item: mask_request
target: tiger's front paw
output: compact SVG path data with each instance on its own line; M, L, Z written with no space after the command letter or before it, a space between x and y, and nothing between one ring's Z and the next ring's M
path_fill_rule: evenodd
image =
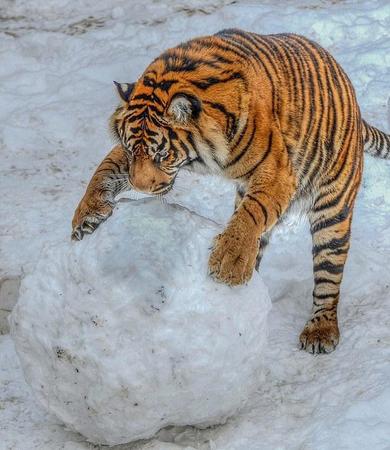
M107 202L89 202L83 199L82 198L74 214L72 222L72 232L71 236L72 240L82 240L85 234L90 234L94 232L98 226L112 214L113 205Z
M258 249L258 239L248 233L241 233L229 228L214 238L214 245L209 260L209 274L215 280L231 286L243 284L250 280L255 266Z

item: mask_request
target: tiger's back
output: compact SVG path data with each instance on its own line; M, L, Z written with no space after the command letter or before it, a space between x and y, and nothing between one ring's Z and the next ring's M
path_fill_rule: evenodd
M198 89L210 108L215 109L226 121L226 137L229 149L224 169L230 178L240 178L242 166L249 166L252 150L255 158L260 153L252 144L258 134L267 134L272 122L277 121L283 136L301 189L316 186L337 167L344 146L353 144L356 151L355 164L359 166L361 162L359 155L363 149L361 117L353 86L342 68L328 52L317 44L302 36L292 34L260 35L232 29L222 31L213 36L195 39L166 52L150 66L163 61L165 68L174 72L180 61L193 60L195 53L202 61L209 61L210 65L187 69L183 75ZM223 70L218 62L222 60ZM245 98L249 92L250 99Z

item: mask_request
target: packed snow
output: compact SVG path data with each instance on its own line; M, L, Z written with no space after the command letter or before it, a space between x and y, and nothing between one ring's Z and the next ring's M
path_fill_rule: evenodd
M158 199L144 199L117 207L109 227L102 227L79 243L63 242L54 243L43 252L34 271L22 280L20 298L11 315L11 333L28 382L42 405L64 422L68 427L81 433L94 443L114 445L151 437L160 429L169 425L195 425L203 427L223 423L241 408L258 387L262 376L262 364L267 332L267 315L271 304L268 292L257 273L248 285L235 288L213 282L207 273L208 250L213 238L220 230L214 223L178 205L163 205Z
M343 66L355 86L363 115L371 123L390 133L387 102L390 92L390 5L388 0L310 0L262 1L174 0L167 2L143 1L63 0L2 0L0 7L0 52L1 134L0 295L3 300L3 280L15 280L32 271L45 244L69 240L71 217L93 170L112 146L106 124L118 100L110 81L132 82L157 54L183 40L229 27L240 27L261 33L294 32L308 36L326 47ZM354 216L351 250L343 282L339 316L341 332L340 344L333 354L314 357L297 349L298 336L310 313L312 288L311 241L306 222L289 222L274 234L260 267L261 273L274 305L267 319L270 331L265 357L266 376L240 414L224 425L204 430L187 427L172 427L160 431L155 439L120 448L164 450L191 448L205 450L320 450L347 449L388 450L390 441L390 182L390 163L365 158L365 175ZM31 450L76 450L93 448L83 437L66 429L52 415L47 415L31 395L25 382L10 337L0 335L0 449ZM222 225L228 220L233 208L234 188L220 179L181 174L167 201L180 204Z

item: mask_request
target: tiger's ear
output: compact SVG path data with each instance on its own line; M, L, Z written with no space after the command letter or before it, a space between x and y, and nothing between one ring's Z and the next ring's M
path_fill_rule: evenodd
M124 102L128 102L135 85L135 83L119 83L115 81L114 82L120 97Z
M178 93L173 96L170 105L168 109L168 113L176 122L184 124L189 122L191 120L195 120L198 118L201 111L201 103L199 99L191 94L182 93Z

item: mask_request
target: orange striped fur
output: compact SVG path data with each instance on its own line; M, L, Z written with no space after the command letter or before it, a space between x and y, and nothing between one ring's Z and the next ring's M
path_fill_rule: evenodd
M369 153L383 157L390 156L390 137L362 121L354 90L346 74L329 53L315 43L301 36L290 34L269 35L265 36L234 29L221 31L215 35L198 38L168 50L153 61L135 84L116 84L122 101L111 119L111 127L119 142L97 169L73 217L73 238L81 239L84 233L90 233L111 214L115 196L124 189L133 189L152 194L163 194L172 188L179 169L219 174L235 182L237 186L235 211L224 232L216 237L209 261L210 274L215 280L234 285L247 282L258 265L272 229L297 200L307 199L307 214L310 221L313 245L314 282L312 315L300 335L301 347L313 353L327 353L334 349L339 339L337 307L344 266L350 243L350 232L353 208L362 174L364 145Z

